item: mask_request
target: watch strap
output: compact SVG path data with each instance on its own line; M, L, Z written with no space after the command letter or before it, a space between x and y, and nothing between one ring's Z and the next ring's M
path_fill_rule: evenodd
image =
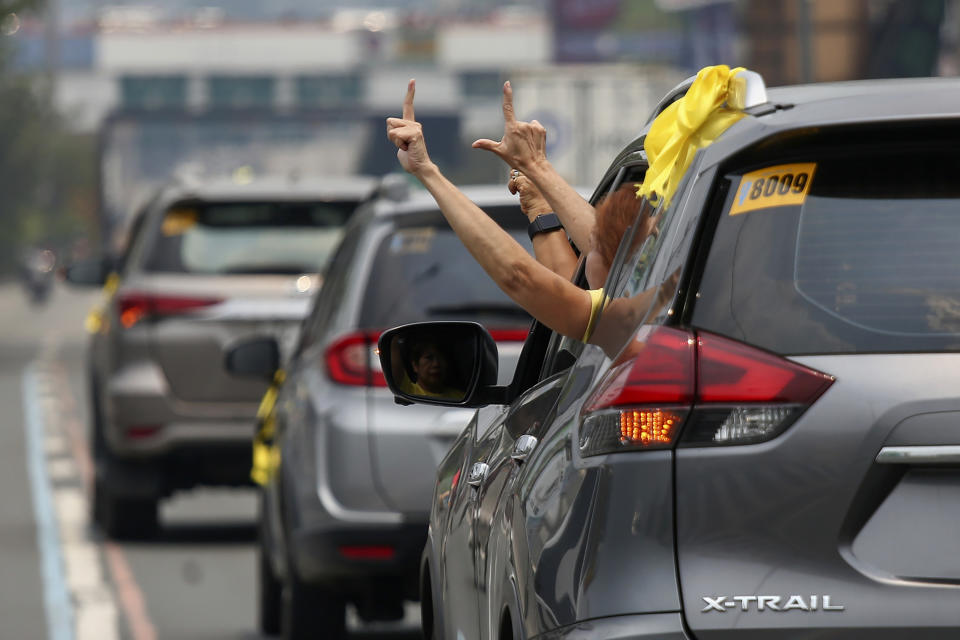
M548 213L536 216L530 224L528 228L528 234L531 240L537 235L541 233L564 229L558 217L555 213Z

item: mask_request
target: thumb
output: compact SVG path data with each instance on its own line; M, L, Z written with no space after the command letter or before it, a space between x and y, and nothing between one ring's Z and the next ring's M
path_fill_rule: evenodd
M472 148L478 149L482 149L490 151L496 153L500 143L489 139L478 139L471 144Z

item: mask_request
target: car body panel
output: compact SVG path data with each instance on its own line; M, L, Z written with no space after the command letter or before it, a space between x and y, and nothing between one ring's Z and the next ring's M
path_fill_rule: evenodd
M950 516L958 508L957 468L877 463L876 455L887 443L960 444L960 437L947 435L960 407L960 397L953 382L960 373L960 354L880 354L874 355L797 357L801 363L835 375L838 381L786 433L765 445L677 450L678 556L688 622L696 638L729 637L725 631L737 629L742 637L807 637L814 628L834 638L860 638L868 628L875 638L882 628L891 637L908 629L924 638L955 637L960 618L957 602L960 574L952 560L957 550L956 536L949 534ZM755 599L722 612L707 608L703 597L778 595L783 606L794 593L804 596L791 611L759 610ZM912 424L923 424L916 440L910 434ZM824 609L824 596L832 605L843 609ZM811 605L811 595L819 596L819 606Z

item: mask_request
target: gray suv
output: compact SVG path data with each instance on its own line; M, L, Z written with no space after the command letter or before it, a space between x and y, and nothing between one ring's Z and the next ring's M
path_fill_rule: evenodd
M96 465L93 506L93 520L108 537L138 537L150 534L157 527L158 501L173 492L199 485L249 485L250 445L257 404L267 386L261 381L232 377L223 365L224 350L238 339L269 331L289 350L320 280L319 273L356 207L373 194L378 182L369 176L322 181L256 180L246 185L222 180L193 185L171 184L163 189L132 218L128 249L119 258L76 265L67 272L68 281L83 284L106 283L105 301L87 321L91 334L88 357L91 409L90 441Z
M656 234L639 234L649 223L641 219L625 234L604 288L613 300L601 311L591 344L568 340L535 323L511 384L502 387L481 382L493 378L496 349L482 328L463 322L458 329L425 323L382 333L380 351L389 378L391 343L417 331L456 332L472 357L475 382L456 406L482 407L438 468L421 575L424 635L451 640L580 639L952 639L960 636L960 188L956 175L960 127L960 79L921 79L758 89L741 120L694 157L670 204L656 211ZM642 136L617 157L595 192L594 201L624 183L642 182L647 163ZM443 402L413 395L391 379L392 391L406 401ZM664 106L685 93L685 84L664 100Z
M374 352L380 332L391 325L425 320L481 322L498 343L503 383L509 378L531 323L530 317L494 285L466 252L427 192L415 191L406 197L373 199L356 213L327 270L325 282L303 327L298 346L287 368L270 421L279 464L263 488L260 519L259 616L261 631L291 638L337 638L344 632L345 606L352 602L363 621L402 619L404 600L416 600L419 559L427 536L427 520L436 466L475 412L457 407L405 407L395 404ZM468 195L530 251L526 219L504 185L469 188ZM227 359L235 371L274 378L277 350L272 337L236 346ZM454 357L447 362L449 373L463 368Z

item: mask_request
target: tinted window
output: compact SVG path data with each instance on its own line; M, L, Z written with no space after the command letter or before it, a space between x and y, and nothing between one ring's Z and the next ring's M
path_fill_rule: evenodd
M960 350L960 184L956 180L955 149L917 149L910 151L830 154L789 163L793 172L778 169L782 164L729 174L730 191L714 237L693 316L694 325L786 354ZM810 185L798 190L797 180L809 179Z
M341 238L343 226L358 203L351 201L345 202L182 204L167 210L159 226L145 266L148 271L218 274L240 273L287 274L318 272Z
M429 220L393 229L378 246L366 289L360 323L367 328L381 328L425 320L472 320L480 322L489 328L530 326L531 317L506 296L483 270L442 218L431 216ZM492 216L524 223L523 227L507 230L529 252L533 251L525 229L525 220L517 207L485 210Z

